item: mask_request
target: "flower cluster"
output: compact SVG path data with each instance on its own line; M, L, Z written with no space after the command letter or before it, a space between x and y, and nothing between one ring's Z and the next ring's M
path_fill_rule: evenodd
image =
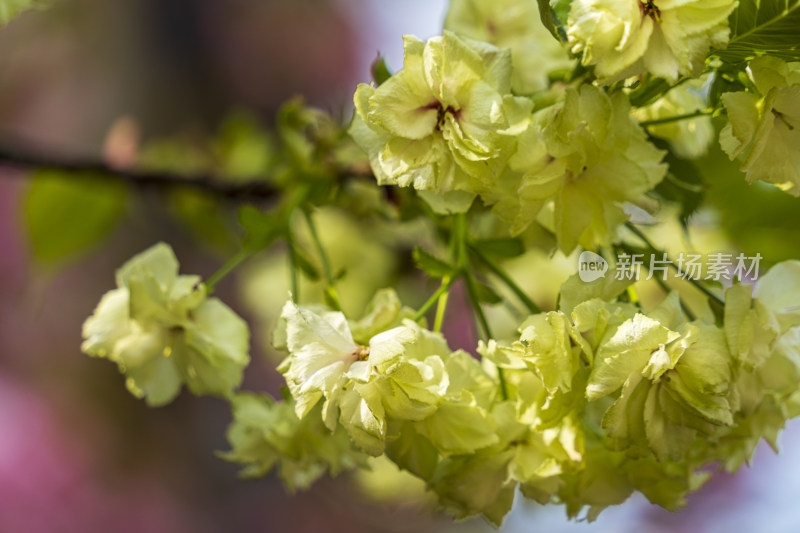
M663 152L654 148L630 114L630 105L621 91L610 95L590 84L567 90L563 100L531 114L532 102L508 95L511 66L509 56L485 45L469 43L446 31L444 38L434 38L425 45L412 38L406 37L406 68L377 88L361 85L355 95L357 112L350 132L369 156L379 184L411 185L423 193L423 198L443 212L465 211L477 194L509 223L511 234L519 233L532 223L545 205L552 205L553 223L560 247L568 253L580 243L589 248L607 241L615 228L627 218L620 206L625 202L638 200L664 177Z
M676 292L647 313L633 304L620 302L598 283L573 294L575 282L562 287L562 309L530 316L521 324L519 337L511 342L480 342L481 362L462 351L451 352L442 337L397 314L380 318L383 331L356 342L351 333L351 323L340 313L286 303L279 340L290 354L281 366L292 397L284 405L245 397L235 410L231 458L250 465L246 472L263 474L285 454L272 433L285 426L287 440L300 431L314 431L314 436L280 468L294 479L315 479L321 472L359 463L357 457L341 438L344 431L356 449L370 455L386 454L396 464L423 479L436 494L442 507L459 517L481 514L498 524L510 508L516 488L537 502L564 502L573 517L586 507L590 517L640 491L655 503L674 510L707 478L709 465L722 464L732 471L750 457L761 437L773 443L778 430L800 407L796 383L800 375L800 261L777 264L754 288L736 284L727 291L724 327L685 318ZM340 450L337 460L330 459L331 450Z
M231 403L233 418L225 458L243 466L243 476L263 476L275 469L290 490L306 488L321 476L367 465L380 455L422 480L443 507L457 517L481 515L498 525L511 507L516 491L541 503L562 502L571 517L586 511L589 519L637 491L667 509L678 509L719 464L731 472L749 459L762 438L773 445L786 420L800 412L800 260L777 264L752 286L733 283L722 296L702 283L725 280L724 254L703 280L682 253L676 266L630 223L645 250L621 242L617 230L634 214L645 216L661 199L678 203L685 223L705 192L699 158L713 148L714 116L728 112L719 143L731 159L739 158L749 180L764 180L800 196L800 67L757 51L734 66L721 55L707 62L709 51L728 42L728 19L738 0L534 2L530 0L452 0L443 34L426 41L404 37L404 68L381 83L357 86L350 138L329 119L294 106L284 111L284 140L292 161L275 167L280 198L267 214L243 208L244 249L210 279L218 279L244 258L283 238L293 293L280 312L273 345L286 356L277 368L285 381L282 401L265 394L236 393L248 360L249 327L195 276L181 275L172 249L161 243L129 260L117 273L117 288L106 294L84 326L84 352L116 362L131 392L154 406L169 403L185 384L192 393L219 395ZM545 242L567 254L579 248L619 257L617 275L584 283L575 275L561 287L556 308L545 313L499 264ZM671 266L715 303L698 320L675 292L656 305L642 305L630 286L638 256L665 274ZM326 252L327 232L317 232L312 207L322 204L374 222L392 243L374 249L350 242L335 253L356 257L344 263ZM395 274L393 253L414 244L417 266L443 283L418 311L404 307L394 289L379 290L360 319L342 311L359 307ZM485 336L472 353L452 349L440 332L454 282L462 282ZM516 333L494 339L481 303L499 303L503 297L483 281L502 283L527 309ZM383 197L371 181L349 179L369 165L378 184L414 189ZM361 288L358 305L341 299L348 264L358 262L346 281ZM352 242L355 222L334 233ZM308 239L297 235L299 215L304 213ZM433 331L421 318L438 306ZM713 73L675 83L680 76L698 76L705 65ZM381 282L366 283L371 271L382 271ZM536 223L545 230L521 234ZM548 31L563 38L573 56Z

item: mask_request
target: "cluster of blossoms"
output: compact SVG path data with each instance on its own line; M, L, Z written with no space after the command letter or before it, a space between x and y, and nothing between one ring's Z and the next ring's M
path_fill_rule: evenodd
M800 261L777 264L755 287L736 285L727 290L724 327L685 318L676 292L647 314L633 304L602 298L603 281L593 284L594 299L583 290L580 304L568 292L575 283L564 285L561 310L532 315L521 324L519 338L512 342L482 341L477 350L483 357L481 361L462 351L451 351L442 337L407 318L394 293L384 292L365 319L349 322L342 313L286 302L276 340L290 352L281 366L291 397L286 404L244 395L235 405L230 458L247 465L245 472L260 474L282 458L281 441L302 438L304 444L285 459L280 471L294 479L313 479L328 468L332 473L359 461L354 449L373 456L382 454L425 481L445 509L460 517L481 514L498 524L510 508L516 488L539 502L563 502L572 516L588 506L590 518L609 505L622 503L635 489L669 510L683 505L686 494L698 488L708 476L708 465L721 464L733 471L749 458L761 437L773 444L786 419L799 413L800 397L796 385L800 370ZM503 386L498 379L498 367L504 372Z
M361 84L355 94L356 114L350 133L368 155L379 183L414 187L438 212L465 212L477 194L511 225L511 233L519 233L532 223L546 204L553 205L553 222L561 248L569 252L579 243L591 247L602 242L626 218L620 206L625 201L636 201L664 177L667 166L660 164L664 153L653 146L630 114L630 105L622 91L610 95L591 85L565 89L564 99L533 113L533 101L510 94L511 58L508 53L485 44L466 41L447 31L443 37L434 37L426 44L407 36L405 69L377 88Z
M198 277L180 275L174 253L163 243L131 259L117 273L117 288L106 295L84 325L84 352L117 362L131 392L155 406L172 401L184 383L194 394L213 394L230 400L233 416L226 458L242 465L245 476L263 476L275 468L290 489L305 488L321 476L367 465L369 457L384 456L422 480L444 508L459 517L482 515L498 525L510 508L516 491L541 503L564 503L571 517L586 509L590 518L639 491L654 503L674 510L707 479L714 464L732 471L749 459L761 438L773 445L786 420L800 414L800 261L778 263L754 285L729 286L715 324L689 316L675 292L651 310L621 296L633 276L581 283L576 275L561 288L557 310L535 313L521 322L514 338L483 339L472 354L450 348L441 333L427 329L420 312L404 307L393 289L380 290L359 320L323 306L285 302L274 338L275 347L289 354L278 367L286 382L283 399L237 391L248 359L249 327L206 289ZM671 161L699 158L710 149L715 130L708 108L719 71L663 89L663 82L702 74L711 50L725 45L736 0L629 1L583 0L551 3L555 40L539 22L539 8L533 0L453 0L443 35L426 41L404 37L404 68L378 85L361 84L354 95L355 114L348 133L365 154L378 184L413 188L436 215L457 214L451 235L452 264L430 257L443 282L438 302L443 315L452 278L462 278L490 337L478 296L473 298L472 253L493 270L472 239L465 214L480 200L495 232L519 235L536 222L552 232L561 251L613 249L621 242L616 233L636 206L651 209L655 187L676 172ZM728 112L719 143L731 159L740 158L748 180L765 180L797 196L800 189L800 67L764 55L753 59L733 84L742 91L722 93L717 112ZM291 213L306 206L290 205L285 226L273 231L287 236L291 262L314 272L291 238ZM309 215L307 219L331 292L336 281ZM331 306L342 303L326 291ZM663 271L671 263L663 253Z
M356 321L322 307L285 303L274 342L290 354L279 367L288 387L285 400L277 402L267 395L235 392L247 361L248 328L228 307L207 295L197 277L177 275L178 265L169 247L159 244L129 261L117 273L119 287L106 294L84 327L85 352L115 361L126 374L129 390L155 405L171 401L184 381L193 393L228 396L235 417L228 436L233 449L222 456L244 465L245 476L261 476L276 468L289 488L305 488L322 475L367 465L366 457L383 455L422 479L454 516L481 514L498 524L510 508L516 488L537 502L563 502L572 516L587 507L590 518L609 505L623 502L635 489L666 508L674 509L707 478L709 464L721 464L733 471L750 457L762 437L772 443L788 418L800 414L800 261L775 265L755 286L734 285L725 292L724 327L685 318L676 292L651 311L618 300L602 279L579 288L573 279L562 287L560 310L532 315L521 323L517 340L480 342L482 361L463 351L451 351L443 337L414 321L391 288L378 293L362 319Z
M667 153L654 147L651 136L666 139L676 156L690 160L705 155L715 133L710 117L690 115L708 112L709 78L687 80L646 105L632 108L625 88L604 89L596 86L648 72L673 82L680 76L699 76L712 49L724 47L729 34L728 17L738 4L735 0L676 2L605 2L596 0L572 1L564 27L567 45L584 65L594 65L599 84L563 81L548 87L520 77L524 74L568 67L573 63L556 39L544 40L534 1L453 1L443 35L424 42L405 36L405 68L379 86L360 84L354 97L356 113L349 133L367 154L379 184L414 188L439 214L465 212L477 196L508 224L511 235L519 234L536 220L553 231L562 250L569 253L579 244L589 249L608 244L616 238L615 229L628 218L629 206L654 208L650 194L669 172L662 160ZM772 57L756 58L748 69L756 91L728 93L721 98L732 122L720 135L722 147L732 157L742 154L748 179L769 181L796 195L800 163L796 109L797 68ZM654 123L644 130L638 122ZM687 114L685 120L670 120ZM537 60L540 68L529 68Z

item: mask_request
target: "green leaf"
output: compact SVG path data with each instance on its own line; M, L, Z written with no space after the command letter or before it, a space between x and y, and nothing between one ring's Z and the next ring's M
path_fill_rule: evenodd
M716 50L711 53L730 63L741 63L758 55L768 54L789 61L800 61L800 39L798 39L798 30L800 26L800 0L739 0L739 6L730 17L731 34L729 44L725 50Z
M378 56L371 65L371 73L373 78L375 82L378 86L382 84L390 78L392 74L387 65L384 57Z
M497 238L495 239L482 239L473 242L474 246L484 254L502 259L518 257L525 252L525 247L521 240L517 238Z
M543 24L555 38L562 42L566 42L566 33L565 28L571 5L571 0L538 0L540 15Z
M275 218L251 205L244 205L239 210L238 216L240 225L245 229L245 235L243 244L243 248L250 251L258 251L268 246L274 238L277 230Z
M228 250L232 245L236 245L235 225L231 223L229 214L219 200L211 194L201 191L185 188L172 191L169 197L171 209L174 215L186 228L197 239L219 250Z
M320 274L318 269L311 261L305 253L296 246L289 252L294 254L293 258L297 267L312 281L316 281L320 279Z
M648 73L645 78L633 89L629 92L629 99L632 106L637 107L644 107L656 101L668 91L673 86L663 78L654 77Z
M476 280L477 297L481 301L493 305L497 304L502 302L502 298L489 286Z
M434 278L442 278L452 274L455 269L453 266L435 257L421 248L418 247L413 250L413 257L416 264L420 269L424 271L430 276Z
M101 176L66 174L56 170L42 169L33 174L32 184L25 193L24 204L24 220L33 256L39 262L47 265L61 262L95 244L109 233L125 209L126 189L121 182Z

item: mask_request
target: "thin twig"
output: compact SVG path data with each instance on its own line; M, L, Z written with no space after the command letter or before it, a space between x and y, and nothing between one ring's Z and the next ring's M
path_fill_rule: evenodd
M25 170L44 168L54 169L69 174L97 175L109 179L116 179L140 188L191 188L229 199L239 199L268 200L276 198L279 194L279 189L261 179L254 178L245 182L230 183L211 175L198 173L182 174L172 172L150 171L134 168L116 168L100 160L53 153L44 154L41 148L36 149L9 145L0 141L0 166L7 166ZM15 176L15 173L3 173L4 176Z

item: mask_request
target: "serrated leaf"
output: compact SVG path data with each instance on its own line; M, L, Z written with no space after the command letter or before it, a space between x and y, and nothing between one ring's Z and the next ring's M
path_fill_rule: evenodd
M24 204L24 220L33 256L39 263L50 264L61 262L96 243L109 233L124 211L126 195L126 188L121 182L99 175L90 176L86 175L66 174L56 170L42 169L34 173L31 185L25 193Z
M474 245L481 253L499 258L512 258L520 256L526 251L523 242L517 238L497 238L495 239L483 239L474 241Z
M452 274L455 269L449 264L435 257L421 248L418 247L413 250L413 257L416 264L420 269L424 271L430 276L434 278L442 278Z
M730 40L725 50L713 50L712 54L729 63L741 63L758 55L768 54L789 61L800 61L800 40L797 35L800 24L800 0L739 0L739 6L732 14L729 20L731 31Z

